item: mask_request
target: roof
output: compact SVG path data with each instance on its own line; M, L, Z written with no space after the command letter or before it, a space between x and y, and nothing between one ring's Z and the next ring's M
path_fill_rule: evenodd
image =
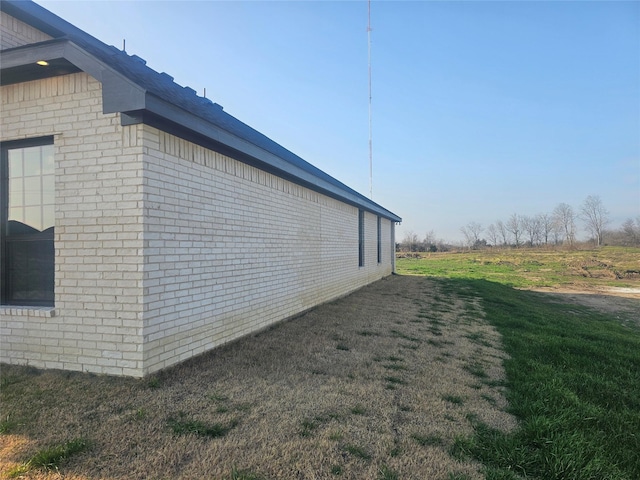
M302 185L399 223L401 218L314 166L254 129L224 111L221 106L196 94L195 90L178 85L169 74L157 72L146 66L146 62L136 55L132 55L104 43L31 1L1 0L0 10L50 35L53 40L2 50L0 54L0 83L3 85L52 76L85 71L103 84L103 113L121 113L122 124L146 123L194 142L232 156L237 159ZM49 60L50 69L34 68L36 60Z

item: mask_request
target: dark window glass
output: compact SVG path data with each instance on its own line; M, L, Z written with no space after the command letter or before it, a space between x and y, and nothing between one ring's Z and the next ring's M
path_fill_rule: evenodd
M364 211L359 209L359 219L358 226L359 226L358 230L359 236L359 265L360 267L364 266L364 244L365 240L364 225Z
M377 217L377 262L381 264L382 258L381 233L381 217Z
M2 303L18 305L53 305L54 300L54 150L52 139L48 138L21 142L8 142L2 144L2 159L0 165L2 176L0 202L0 262L2 274Z

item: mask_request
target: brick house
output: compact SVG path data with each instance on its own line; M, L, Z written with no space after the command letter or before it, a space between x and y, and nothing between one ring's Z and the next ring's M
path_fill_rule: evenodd
M220 106L173 82L171 76L148 69L144 61L103 43L32 2L5 0L1 1L1 80L0 243L1 297L0 308L0 362L139 377L174 364L352 291L394 272L394 225L402 219L316 168L228 114Z

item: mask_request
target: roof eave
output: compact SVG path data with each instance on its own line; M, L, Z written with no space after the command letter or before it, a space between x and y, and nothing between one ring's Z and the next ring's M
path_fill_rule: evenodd
M74 72L69 70L45 72L33 78L24 78L25 75L34 75L33 67L38 60L55 61L65 61L79 71L84 71L102 83L103 113L121 113L122 125L146 122L145 117L165 120L167 125L177 125L181 131L188 130L200 137L238 153L246 162L330 196L399 223L401 218L372 201L345 186L342 188L307 171L197 115L152 94L87 51L67 38L61 38L39 43L0 51L0 84L4 81L2 72L12 72L10 79L25 81ZM24 73L22 77L18 74L22 68Z
M61 38L35 44L0 51L0 83L4 85L18 81L25 81L74 72L70 71L59 72L46 66L40 68L43 73L34 78L24 78L32 72L31 68L36 62L42 60L52 63L58 60L63 60L74 66L76 71L84 71L103 84L103 113L113 113L144 108L146 91L135 83L86 51L69 39ZM11 71L13 75L2 75L7 71ZM22 69L25 76L21 76L17 73Z
M232 134L220 127L151 94L147 94L145 110L162 118L167 119L195 133L215 142L223 145L253 160L252 164L268 171L275 173L286 178L295 179L306 186L347 202L355 206L359 206L396 222L401 222L400 218L382 207L359 196L330 183L263 149L242 138Z

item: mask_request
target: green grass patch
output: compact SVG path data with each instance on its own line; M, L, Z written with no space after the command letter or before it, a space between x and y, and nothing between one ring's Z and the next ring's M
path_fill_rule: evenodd
M156 376L152 376L146 379L146 386L151 389L157 389L161 387L161 383L160 379Z
M463 369L467 371L476 377L480 379L484 379L488 378L488 374L486 372L484 368L480 363L476 362L472 362L464 365Z
M383 367L390 370L398 371L407 370L407 368L405 365L397 363L393 363L389 364L382 365L384 366Z
M383 464L380 468L378 472L378 475L377 479L380 480L398 480L399 478L398 474L386 465Z
M8 415L4 419L0 420L0 435L12 433L17 427L19 423Z
M169 426L175 434L182 435L193 434L198 436L214 438L226 436L225 435L230 431L237 426L238 422L234 420L226 425L221 423L206 423L198 420L190 419L186 419L183 413L178 419L171 418L167 421Z
M470 477L466 474L453 472L448 474L447 479L448 480L470 480ZM508 480L504 477L494 477L486 476L487 480Z
M331 412L333 413L318 415L310 419L303 419L301 422L301 427L299 432L300 436L304 437L308 437L312 435L320 426L333 420L338 420L341 416L340 414ZM354 410L358 412L362 410L362 413L358 414L364 414L364 407L358 406L352 408L351 412L354 413Z
M425 447L428 446L436 446L440 445L444 442L441 437L437 435L423 435L415 433L410 436L415 441L420 445Z
M367 337L374 336L379 336L381 335L377 332L368 330L362 330L358 332L359 334L359 335Z
M461 396L448 394L442 397L442 399L453 404L457 405L461 405L464 403L464 399Z
M7 472L7 476L11 478L20 477L32 470L37 469L54 470L58 470L59 466L67 459L73 455L81 452L87 449L89 445L85 439L78 438L67 442L50 446L39 451L26 462L14 468Z
M371 455L362 447L351 444L344 445L344 450L355 457L367 461L371 460Z
M473 332L475 333L470 333L463 336L468 339L472 342L479 345L487 347L492 347L492 344L489 342L484 338L484 334L481 332Z
M437 327L431 327L427 329L429 332L435 336L442 336L443 334L441 329Z
M419 342L422 341L418 338L414 336L406 334L396 329L392 329L391 328L390 333L393 337L400 338L413 342Z
M617 318L583 307L546 302L540 294L517 290L496 283L484 281L463 282L459 284L473 288L482 301L487 319L500 331L504 348L510 357L505 363L510 411L520 419L520 427L509 435L490 428L475 419L472 423L475 433L473 437L457 439L454 448L457 454L469 455L483 462L493 478L515 478L514 473L526 478L601 479L624 479L637 478L640 471L640 348L640 330L622 326ZM480 364L470 364L465 368L480 377Z
M405 385L407 382L403 379L399 377L393 376L387 376L383 378L390 384L401 385Z
M228 480L262 480L265 478L251 471L245 470L239 470L235 467L234 467Z
M390 355L384 358L384 359L391 362L403 362L405 358L392 355Z

